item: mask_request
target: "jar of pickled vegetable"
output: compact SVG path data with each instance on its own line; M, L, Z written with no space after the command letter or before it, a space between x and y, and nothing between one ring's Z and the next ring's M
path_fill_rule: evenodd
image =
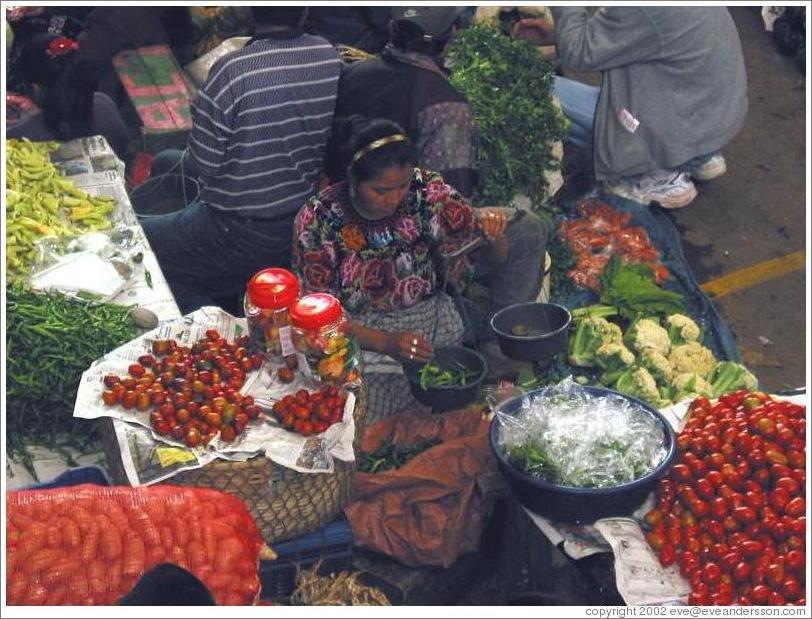
M283 268L267 268L257 273L249 280L244 300L244 309L253 351L254 350L276 356L287 356L295 353L292 339L289 311L289 307L297 300L299 293L299 282L295 275Z
M338 299L327 293L315 293L301 297L290 309L294 343L303 371L313 379L335 384L343 384L358 379L361 366L360 350L352 331L351 324Z

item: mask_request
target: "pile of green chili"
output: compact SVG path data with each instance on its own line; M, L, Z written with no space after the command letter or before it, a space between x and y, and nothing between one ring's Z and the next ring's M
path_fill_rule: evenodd
M441 441L436 440L421 440L408 447L398 449L390 442L386 442L374 452L368 453L362 451L358 453L357 469L361 472L374 474L389 470L399 469L414 457L430 448L438 445Z
M420 388L424 390L428 388L447 387L465 387L481 373L477 370L473 370L458 362L454 362L452 366L448 367L442 367L433 363L428 363L421 368L419 372Z
M128 307L72 299L57 293L37 294L18 282L7 286L6 341L7 380L6 385L6 429L7 451L10 458L23 463L30 472L34 474L28 446L40 445L59 452L72 464L68 448L84 453L94 447L98 437L94 435L95 424L90 420L73 419L73 409L82 373L98 358L134 338L137 333Z

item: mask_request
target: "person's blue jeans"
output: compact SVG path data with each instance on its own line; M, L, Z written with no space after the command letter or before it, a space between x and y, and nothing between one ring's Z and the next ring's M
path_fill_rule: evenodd
M173 213L140 219L140 223L156 256L181 312L185 314L205 305L216 305L219 299L234 298L244 292L248 280L259 270L273 266L286 268L290 266L294 213L271 219L252 219L210 208L200 201L196 201L186 208Z
M155 177L171 173L185 175L196 179L199 175L199 170L186 149L167 149L158 153L152 161L150 177Z
M594 121L600 89L580 82L555 75L554 92L560 101L564 113L571 122L570 132L567 139L572 145L587 151L592 151L594 128Z

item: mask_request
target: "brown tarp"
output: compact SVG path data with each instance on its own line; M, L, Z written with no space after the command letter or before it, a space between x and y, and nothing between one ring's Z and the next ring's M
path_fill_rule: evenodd
M488 506L475 488L479 476L495 471L496 465L488 444L489 421L483 417L481 406L442 414L416 413L403 414L371 425L362 438L362 450L371 454L388 440L398 447L407 447L419 441L439 439L441 443L417 455L399 469L373 474L357 473L355 497L345 511L353 529L355 544L384 554L410 566L450 566L460 555L477 550Z

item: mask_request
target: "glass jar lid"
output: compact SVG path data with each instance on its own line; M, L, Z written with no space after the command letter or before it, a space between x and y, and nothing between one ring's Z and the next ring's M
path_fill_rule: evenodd
M294 303L299 294L299 282L295 275L288 270L274 267L261 270L250 279L247 286L247 293L252 304L264 309L280 309L288 307Z
M290 309L290 317L293 325L304 329L317 329L334 322L341 318L343 311L340 301L332 295L325 293L313 293L300 298Z

